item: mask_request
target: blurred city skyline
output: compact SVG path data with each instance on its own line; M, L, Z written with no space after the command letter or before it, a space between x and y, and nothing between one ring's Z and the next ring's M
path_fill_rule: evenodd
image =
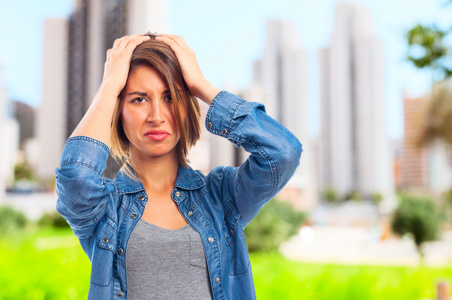
M319 96L318 51L328 45L334 26L334 8L339 1L298 1L284 0L277 3L253 1L242 2L234 1L223 3L198 0L188 2L169 0L167 4L167 15L168 31L183 36L197 55L201 67L207 78L220 88L242 89L252 84L252 63L262 55L266 38L265 25L268 19L277 19L290 21L296 25L301 45L307 53L307 89L309 131L311 135L319 135ZM405 32L417 23L435 23L444 28L450 25L450 10L444 9L445 0L389 1L356 0L347 2L357 3L372 10L372 23L376 36L383 40L385 59L385 93L388 136L393 139L402 137L403 131L403 89L411 96L419 96L426 93L431 83L430 74L416 70L404 59L406 51ZM0 35L6 38L0 44L0 63L2 71L2 80L5 84L10 98L27 103L36 107L42 102L42 77L43 23L45 18L65 18L72 12L73 0L56 1L52 0L37 2L21 0L0 3Z

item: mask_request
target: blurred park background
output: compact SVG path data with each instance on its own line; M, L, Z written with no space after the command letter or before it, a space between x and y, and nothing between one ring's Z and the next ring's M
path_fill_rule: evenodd
M90 264L67 224L55 211L54 173L65 141L86 111L101 81L106 51L119 36L145 32L169 32L183 36L194 51L207 78L220 88L236 93L245 99L264 103L269 113L298 136L304 147L299 169L285 189L263 209L245 231L250 252L258 299L442 299L449 299L452 280L452 97L452 0L358 0L346 2L333 0L227 1L183 0L18 0L0 2L0 216L0 299L87 299ZM190 155L191 167L207 172L217 165L238 165L246 159L246 153L219 138L204 134ZM117 167L111 160L105 176L114 177Z

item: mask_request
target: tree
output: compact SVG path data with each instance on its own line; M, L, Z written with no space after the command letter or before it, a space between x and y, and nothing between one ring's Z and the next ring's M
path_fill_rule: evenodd
M280 244L292 236L297 233L298 229L307 216L305 212L297 211L288 203L274 199L265 205L249 225L244 230L249 251L253 252L258 251L263 251L267 252L277 250Z
M428 68L432 71L434 81L440 81L451 76L452 76L452 70L448 65L447 57L451 54L446 44L446 37L449 33L449 32L439 29L434 25L429 26L418 24L415 27L408 31L407 35L408 45L408 52L407 59L414 64L414 66L420 69Z
M403 195L393 215L391 222L391 227L393 232L402 236L409 233L413 238L418 253L421 261L423 261L424 255L423 246L426 242L436 240L439 232L439 214L435 203L432 199L425 197L420 197Z
M419 146L430 145L435 141L439 141L447 147L450 155L450 163L452 167L452 126L451 122L452 118L452 45L448 45L448 38L452 36L452 28L444 30L438 28L435 24L431 25L426 25L418 24L407 32L408 53L407 58L416 68L423 69L428 69L432 72L433 85L424 119L424 124L420 131L418 142ZM452 0L446 2L452 5Z
M445 80L434 84L432 90L431 97L424 119L424 124L420 131L419 140L420 145L426 144L430 144L436 140L442 141L447 147L452 148L452 80Z

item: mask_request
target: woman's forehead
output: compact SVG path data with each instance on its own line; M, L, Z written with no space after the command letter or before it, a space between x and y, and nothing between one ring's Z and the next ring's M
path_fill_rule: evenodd
M169 90L168 84L162 75L154 67L146 66L141 66L134 69L129 75L125 88L126 93L132 91L148 91L159 90L164 91Z

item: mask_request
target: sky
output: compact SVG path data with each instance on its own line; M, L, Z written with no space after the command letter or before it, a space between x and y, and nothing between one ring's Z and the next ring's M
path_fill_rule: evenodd
M334 10L338 0L280 0L276 1L260 0L230 0L226 1L208 0L167 0L169 32L183 36L191 48L196 52L199 63L206 77L219 87L246 88L252 81L252 63L261 57L265 44L266 24L268 19L286 20L295 24L298 29L300 45L307 53L308 116L309 132L315 137L320 131L319 112L318 51L328 46L330 38L334 30ZM445 5L446 0L356 0L348 2L357 3L371 10L375 35L384 41L385 69L385 99L388 137L392 139L400 138L403 133L403 110L402 105L403 91L412 96L420 96L427 92L431 82L431 74L413 68L405 59L407 47L404 37L406 31L419 22L427 24L435 23L444 28L452 26L452 6ZM73 4L72 0L20 0L10 1L0 0L0 83L4 84L11 99L22 101L37 107L42 99L42 79L43 19L48 18L65 18L70 14Z

